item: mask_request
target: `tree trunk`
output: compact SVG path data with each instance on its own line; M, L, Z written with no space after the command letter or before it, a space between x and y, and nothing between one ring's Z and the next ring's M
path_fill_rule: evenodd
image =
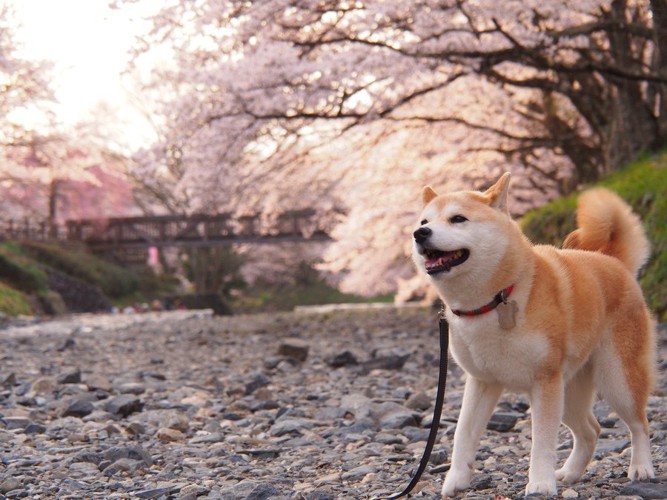
M57 179L53 179L50 184L49 188L48 211L48 228L49 238L53 239L57 239L57 233L58 229L57 224L57 208L61 181Z
M663 82L658 82L655 86L656 119L657 137L654 145L654 149L661 149L667 145L667 0L651 0L651 7L653 23L655 51L653 63L653 69L654 73L661 76Z

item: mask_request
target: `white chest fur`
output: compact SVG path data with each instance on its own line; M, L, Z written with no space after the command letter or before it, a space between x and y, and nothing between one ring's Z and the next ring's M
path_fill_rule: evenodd
M548 342L541 336L520 331L520 325L510 330L500 329L495 310L485 315L472 318L460 317L450 318L451 352L457 363L469 374L483 381L500 384L510 390L523 392L533 386L535 375L548 353Z

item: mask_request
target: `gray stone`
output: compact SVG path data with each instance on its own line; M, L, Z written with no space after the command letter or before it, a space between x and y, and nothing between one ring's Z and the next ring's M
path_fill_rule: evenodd
M21 488L21 482L16 478L8 478L0 483L0 493L6 494Z
M127 458L143 462L145 465L149 466L153 464L153 460L150 454L142 447L138 445L134 445L132 446L118 446L107 449L103 454L103 458L113 463L118 460L123 458Z
M25 429L31 424L31 420L28 418L15 416L17 417L8 416L1 419L5 424L7 430L20 429Z
M337 368L349 366L355 366L359 364L359 362L353 353L348 350L346 350L341 353L331 357L326 360L327 364L333 368Z
M301 435L302 431L313 428L313 422L305 419L295 418L281 418L272 426L270 432L272 436L279 437L287 434L294 435L294 434Z
M46 432L46 427L40 424L34 423L30 423L29 425L25 427L24 432L26 434L42 434Z
M208 434L202 435L198 435L189 440L189 443L194 444L208 444L221 442L225 441L225 435L219 432L215 432Z
M108 476L112 476L119 473L126 473L131 474L137 471L145 466L145 463L142 461L129 458L121 458L111 463L107 468L106 466L103 470L104 475Z
M321 490L317 489L319 490L312 491L305 494L305 500L335 500L334 494L328 491Z
M93 463L97 465L101 463L104 458L102 453L95 452L87 450L84 450L75 455L72 459L72 462L80 462Z
M449 455L447 450L441 449L436 450L434 449L431 453L431 455L428 462L435 465L439 465L445 463L448 459Z
M16 375L13 371L8 373L4 373L0 374L0 385L8 388L13 386L16 382Z
M418 426L419 424L414 413L408 410L397 410L385 414L380 418L379 426L383 429L401 429L410 426Z
M373 466L369 465L362 465L343 473L341 476L342 479L348 481L360 480L368 474L377 472L377 468Z
M179 493L178 498L180 500L194 500L198 497L208 494L211 490L207 487L196 485L189 485L182 488Z
M411 354L405 354L401 355L391 355L375 358L361 363L361 364L365 371L378 370L401 370L409 358Z
M621 495L635 495L640 497L643 499L667 499L667 478L663 478L661 479L657 479L656 482L634 482L622 488L620 492Z
M307 359L309 351L309 347L307 343L301 339L297 338L291 338L283 340L278 349L278 355L293 359L297 361L302 362Z
M374 406L374 402L364 395L355 393L355 394L344 395L340 402L340 408L352 414L357 418L362 418L370 416Z
M57 348L58 352L63 352L74 347L76 344L75 338L69 337L63 341Z
M381 429L399 429L410 426L418 426L417 415L414 411L410 410L403 406L392 402L387 402L374 405L371 412L373 418L378 421Z
M597 444L595 452L595 458L602 458L610 454L615 453L620 453L630 445L630 441L627 439L600 439Z
M124 394L114 398L107 402L106 406L106 410L115 415L126 417L133 413L140 412L144 406L141 400L133 395L129 394Z
M410 409L415 410L423 411L429 409L434 401L431 397L422 392L419 392L409 397L405 404L406 407Z
M513 429L518 419L522 417L522 415L518 413L510 412L494 412L487 424L487 429L499 432L507 432Z
M64 417L71 416L75 417L82 418L92 413L94 409L94 405L89 399L85 398L80 398L72 401L65 407L62 414Z
M471 481L471 489L479 491L488 489L493 487L494 485L493 477L489 474L475 474Z
M246 384L245 389L246 394L249 395L256 391L258 389L267 386L270 382L269 378L265 375L259 372L255 372L252 377L252 380Z
M133 494L133 498L134 497L142 499L151 499L164 498L174 494L180 491L182 487L175 485L171 486L167 486L140 491Z
M250 500L267 500L275 497L281 495L280 490L271 484L264 484L264 483L256 486L245 499Z
M135 382L125 382L116 386L117 391L122 394L131 394L138 395L142 394L146 391L146 387L143 383Z
M78 367L70 370L61 374L57 378L58 383L63 384L76 384L81 383L82 379L81 371Z

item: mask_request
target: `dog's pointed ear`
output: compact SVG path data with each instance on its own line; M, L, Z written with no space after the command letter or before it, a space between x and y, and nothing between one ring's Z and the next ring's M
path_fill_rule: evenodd
M490 206L506 212L508 212L507 203L510 181L511 176L510 172L506 172L501 176L499 180L484 193L490 199Z
M430 186L426 186L423 188L422 195L422 199L424 206L426 205L432 200L438 196L438 195Z

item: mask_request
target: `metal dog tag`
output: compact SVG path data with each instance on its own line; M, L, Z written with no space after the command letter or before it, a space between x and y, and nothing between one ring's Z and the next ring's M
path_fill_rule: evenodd
M515 301L501 302L497 307L498 315L498 319L500 328L507 330L511 330L516 324L516 314L518 310L518 307Z

